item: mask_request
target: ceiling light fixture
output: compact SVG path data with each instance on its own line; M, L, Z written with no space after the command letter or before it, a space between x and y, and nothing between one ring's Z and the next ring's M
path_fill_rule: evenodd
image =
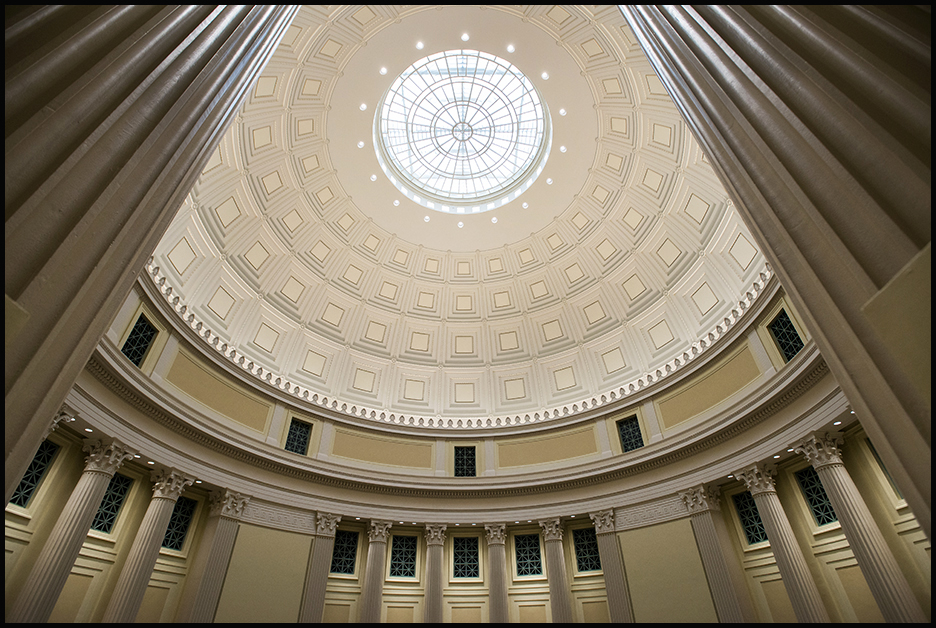
M507 47L507 51L510 53L512 53L515 51L515 47L511 44L510 43Z
M527 202L522 203L522 209L527 209L529 206Z
M842 422L841 421L837 421L832 423L834 424L832 425L837 426L842 424Z
M562 108L559 110L559 114L562 116L565 116L567 112L564 108Z
M552 178L548 178L547 177L546 182L550 186L553 182Z
M359 141L357 145L359 149L360 148L363 148L365 144L363 141Z
M379 71L380 74L382 75L386 75L387 73L387 68L385 67L381 67Z
M367 109L367 105L364 103L363 102L360 106L360 110L363 111L364 111Z
M464 223L460 221L460 222L457 223L457 225L459 228L463 228L464 224Z
M549 77L548 73L544 71L541 75L541 76L544 80L548 80L549 78Z
M560 152L565 153L567 149L565 146L560 146Z
M428 215L424 217L424 221L427 222L431 221L430 220L430 218Z
M84 428L84 432L85 431L89 433L91 433L94 431L90 428Z
M394 206L399 206L400 202L399 200L394 200L393 203Z
M371 181L373 182L377 180L377 176L376 174L372 174L370 178Z
M416 48L420 50L423 49L424 45L423 42L420 41L416 43Z
M493 223L497 223L497 217L492 217L491 222Z
M465 34L462 34L461 39L463 41L467 41L469 40L469 36L467 33L463 33Z

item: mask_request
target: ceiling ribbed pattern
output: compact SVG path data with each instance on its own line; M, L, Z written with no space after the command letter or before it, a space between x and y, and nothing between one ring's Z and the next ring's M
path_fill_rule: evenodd
M304 7L156 251L151 270L173 290L177 310L211 330L212 344L262 377L355 414L404 416L410 424L450 424L449 419L555 416L632 386L665 377L703 351L740 317L766 278L764 259L616 8L540 7L357 7ZM554 138L547 166L529 191L497 212L462 217L434 214L430 223L422 220L427 210L398 194L378 166L369 134L379 97L406 66L430 53L470 46L509 59L536 83L552 114ZM548 81L539 78L534 56L551 67ZM390 70L383 77L365 55L376 55ZM413 44L423 30L429 47L418 51ZM348 105L356 98L369 106L364 112ZM505 52L507 42L518 46L516 58ZM473 37L467 45L457 38L465 30Z

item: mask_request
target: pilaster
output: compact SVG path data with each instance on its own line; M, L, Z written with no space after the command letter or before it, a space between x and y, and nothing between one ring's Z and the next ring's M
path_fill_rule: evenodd
M485 524L485 530L490 568L491 582L489 592L490 610L489 623L509 623L508 584L506 549L506 524Z
M299 623L317 623L322 621L324 609L324 602L329 572L333 554L336 529L341 516L336 514L320 512L317 516L313 547L308 564L302 603L300 608Z
M425 623L441 623L443 619L443 596L444 580L443 559L446 525L442 524L426 524L426 531L425 536L427 545Z
M538 521L543 531L546 556L546 563L553 623L569 623L573 622L573 616L562 543L563 527L559 518Z
M361 602L361 609L359 621L363 623L377 623L381 620L382 598L382 589L384 577L389 530L392 526L392 522L388 521L371 520L368 534L369 542Z
M610 618L612 623L634 623L633 612L629 595L623 558L617 538L614 520L614 511L610 509L588 514L594 524L600 559L605 582Z

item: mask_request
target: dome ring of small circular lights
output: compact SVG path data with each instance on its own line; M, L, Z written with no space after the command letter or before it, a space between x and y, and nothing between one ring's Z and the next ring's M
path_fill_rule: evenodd
M533 83L508 61L487 53L469 50L453 50L430 55L412 64L392 83L377 108L374 124L374 143L381 168L398 190L415 202L436 211L461 214L483 212L500 207L516 198L532 185L545 166L552 140L550 119L547 107Z

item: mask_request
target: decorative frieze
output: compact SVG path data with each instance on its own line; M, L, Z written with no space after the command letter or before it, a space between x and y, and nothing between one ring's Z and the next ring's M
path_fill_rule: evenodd
M134 457L138 452L128 447L116 439L85 439L82 451L89 453L85 460L85 471L96 471L112 476L125 461Z
M316 528L315 518L313 512L296 510L270 503L261 503L252 501L245 505L241 518L242 522L294 532L306 534L315 534Z
M176 469L158 469L151 472L151 481L154 481L153 494L153 498L162 498L177 501L179 497L186 487L194 483L195 478L184 474Z
M372 520L370 523L370 528L368 532L369 541L385 543L388 542L389 530L392 526L392 522L388 521Z
M601 511L594 513L590 513L589 515L595 526L595 530L596 534L603 534L615 532L614 517L614 512L612 508L608 510Z
M337 524L341 519L340 515L329 513L320 512L317 514L316 525L316 535L319 536L334 537Z
M699 514L710 511L720 511L720 487L708 487L701 485L679 493L679 495L685 504L691 515Z
M238 493L227 490L222 491L218 490L210 492L209 501L209 517L221 516L234 519L240 519L247 504L250 500L250 496L245 496Z
M763 493L775 493L776 491L772 476L776 475L776 467L771 463L757 463L734 473L734 476L744 482L749 492L754 496Z
M805 438L793 447L795 451L804 455L815 469L831 465L843 465L839 446L844 442L840 432L817 432Z
M686 507L679 495L674 495L651 502L615 509L615 529L619 531L646 526L685 517L686 513Z
M539 524L543 531L544 541L561 541L563 532L563 530L560 518L557 518L540 521Z
M445 533L447 526L443 524L426 524L426 530L425 534L427 545L443 545L445 538Z

